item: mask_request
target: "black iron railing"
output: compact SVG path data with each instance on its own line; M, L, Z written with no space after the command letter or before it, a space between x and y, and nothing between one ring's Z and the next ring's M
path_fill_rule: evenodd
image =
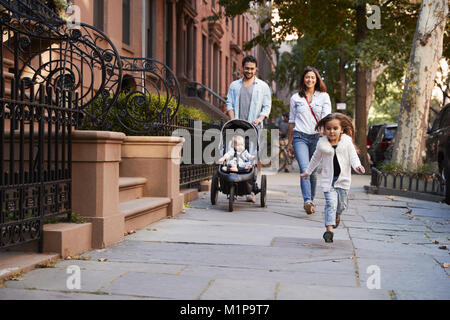
M427 193L444 196L445 186L445 182L441 175L434 173L403 173L383 172L372 166L371 183L372 186L394 189L405 191L409 191Z
M41 239L44 217L71 215L71 173L72 155L71 132L76 129L114 130L136 135L172 135L174 130L183 128L193 135L194 120L177 117L180 95L179 84L171 69L156 59L121 57L112 42L102 31L82 22L76 29L69 25L56 14L38 0L0 0L0 26L3 38L0 53L0 143L0 248ZM182 164L180 170L180 185L187 186L211 176L215 165L199 164ZM214 126L220 128L220 124L202 123L202 131Z
M200 82L192 81L193 82L189 82L186 86L187 95L191 97L198 97L202 99L219 108L224 104L227 102L226 98L222 97L217 93Z

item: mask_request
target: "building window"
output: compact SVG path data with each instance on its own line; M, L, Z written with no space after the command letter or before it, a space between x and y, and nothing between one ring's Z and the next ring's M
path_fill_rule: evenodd
M147 57L149 58L153 58L154 52L154 38L155 40L154 33L155 26L154 9L154 0L148 0L146 6L147 4L147 21L146 25L147 33Z
M165 47L166 63L169 68L173 68L173 7L172 2L167 1L165 4L166 8L165 13L166 11L166 26Z
M103 31L104 29L104 0L94 0L93 17L94 27L96 27L98 29Z
M206 84L206 79L207 61L207 39L205 35L202 35L202 82L205 86Z
M130 24L131 23L130 19L131 15L131 0L122 0L122 42L128 45L132 44L131 43L131 39Z
M225 87L228 88L229 84L229 72L230 74L229 65L229 59L227 56L226 58L225 75Z

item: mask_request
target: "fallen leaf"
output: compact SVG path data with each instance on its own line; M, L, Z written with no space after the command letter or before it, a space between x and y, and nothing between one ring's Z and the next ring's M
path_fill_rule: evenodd
M443 263L443 268L448 268L450 265L450 263Z
M394 200L394 196L386 196L387 199Z
M435 239L434 244L439 244L439 242L440 241L436 240Z
M105 258L99 258L98 261L100 262L104 262L108 260Z
M307 243L305 244L303 244L303 246L310 247L312 245Z
M124 236L127 236L128 234L128 232L126 232L125 231Z
M440 249L444 250L447 249L447 246L445 245L441 245L443 246L439 246L439 250Z
M402 242L402 244L409 245L409 243L407 242Z
M67 260L72 260L72 257L70 256L68 256L64 259Z

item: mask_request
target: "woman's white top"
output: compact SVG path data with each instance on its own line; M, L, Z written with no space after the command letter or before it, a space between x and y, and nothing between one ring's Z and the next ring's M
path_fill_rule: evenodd
M305 98L300 96L298 92L291 97L290 104L290 110L289 123L295 123L294 131L303 132L307 134L313 134L318 133L314 130L317 123L311 111ZM315 91L313 95L312 100L310 103L312 108L313 109L318 121L319 121L331 112L331 101L328 93L324 92Z
M336 148L336 154L341 170L341 172L334 186L335 188L350 189L351 181L351 167L353 167L356 172L357 167L361 166L361 164L355 148L352 141L352 138L345 134L342 134L341 138ZM316 150L312 157L306 173L310 175L319 164L322 164L321 180L320 184L324 192L329 192L331 187L334 173L333 159L335 150L331 145L326 136L322 136L317 143Z

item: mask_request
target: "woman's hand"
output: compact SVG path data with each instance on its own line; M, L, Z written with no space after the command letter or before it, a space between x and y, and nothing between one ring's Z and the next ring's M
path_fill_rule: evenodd
M365 170L363 166L358 166L357 168L357 172L361 174L364 174L365 172Z
M300 175L301 178L305 178L307 181L310 175L306 173L303 173L301 174Z

